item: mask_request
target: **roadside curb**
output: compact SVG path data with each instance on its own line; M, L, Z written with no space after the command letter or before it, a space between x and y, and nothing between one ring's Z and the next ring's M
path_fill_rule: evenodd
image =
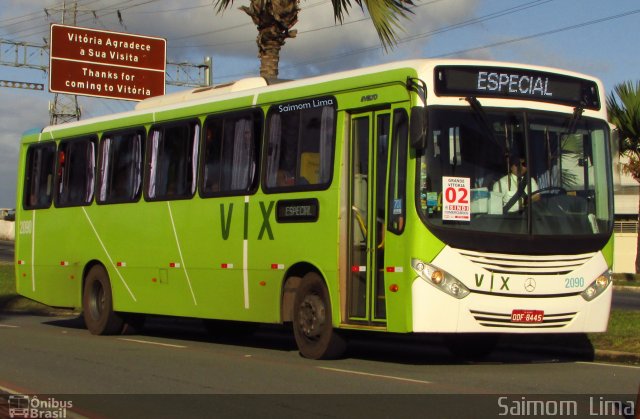
M594 361L600 361L622 363L627 363L640 364L640 354L634 353L616 351L597 349L595 349L594 357Z
M53 317L62 317L67 316L80 315L81 311L66 309L47 308L39 309L17 309L5 308L0 310L0 314L19 315L31 315Z
M507 349L533 353L542 353L554 356L576 360L614 363L640 365L640 353L620 351L601 349L594 347L588 339L583 340L570 336L567 341L551 342L536 341L522 342L516 342L507 340L503 343L502 347Z

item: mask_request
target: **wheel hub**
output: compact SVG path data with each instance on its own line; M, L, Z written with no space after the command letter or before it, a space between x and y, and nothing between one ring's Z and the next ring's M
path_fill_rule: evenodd
M312 338L318 337L322 331L322 326L324 325L326 316L325 311L325 307L320 297L316 295L307 295L301 304L300 309L300 327L305 336Z

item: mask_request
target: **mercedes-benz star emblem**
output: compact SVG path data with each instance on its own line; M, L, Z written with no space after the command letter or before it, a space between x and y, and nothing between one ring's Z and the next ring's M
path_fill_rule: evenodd
M536 283L534 279L532 278L527 278L524 283L524 287L526 291L531 293L532 292L534 291L536 287Z

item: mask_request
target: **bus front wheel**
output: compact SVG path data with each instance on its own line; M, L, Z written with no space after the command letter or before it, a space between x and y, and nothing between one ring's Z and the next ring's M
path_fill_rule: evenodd
M93 335L104 335L117 334L121 332L123 328L124 322L122 317L113 311L113 306L112 291L108 274L103 266L99 265L95 265L89 271L86 277L83 295L83 315L86 327Z
M296 291L293 309L293 329L296 342L302 356L312 359L334 359L340 357L346 349L346 342L333 327L330 301L328 291L322 279L317 273L312 272L305 275Z

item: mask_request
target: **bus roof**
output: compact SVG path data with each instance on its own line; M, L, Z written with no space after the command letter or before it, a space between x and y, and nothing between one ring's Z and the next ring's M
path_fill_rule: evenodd
M231 99L250 96L254 97L254 104L258 102L258 96L262 94L310 86L333 81L349 79L393 70L410 69L420 77L425 77L432 72L436 66L487 66L533 70L551 72L593 81L602 89L601 83L597 78L587 75L561 69L532 65L508 62L460 59L417 59L394 62L322 75L308 78L273 84L269 84L263 77L254 77L214 86L197 88L161 96L149 98L138 103L133 111L112 114L64 124L47 126L41 132L54 132L60 129L74 128L101 122L111 121L115 118L125 118L199 105L214 101ZM430 80L425 80L429 86ZM30 131L24 135L34 133Z

